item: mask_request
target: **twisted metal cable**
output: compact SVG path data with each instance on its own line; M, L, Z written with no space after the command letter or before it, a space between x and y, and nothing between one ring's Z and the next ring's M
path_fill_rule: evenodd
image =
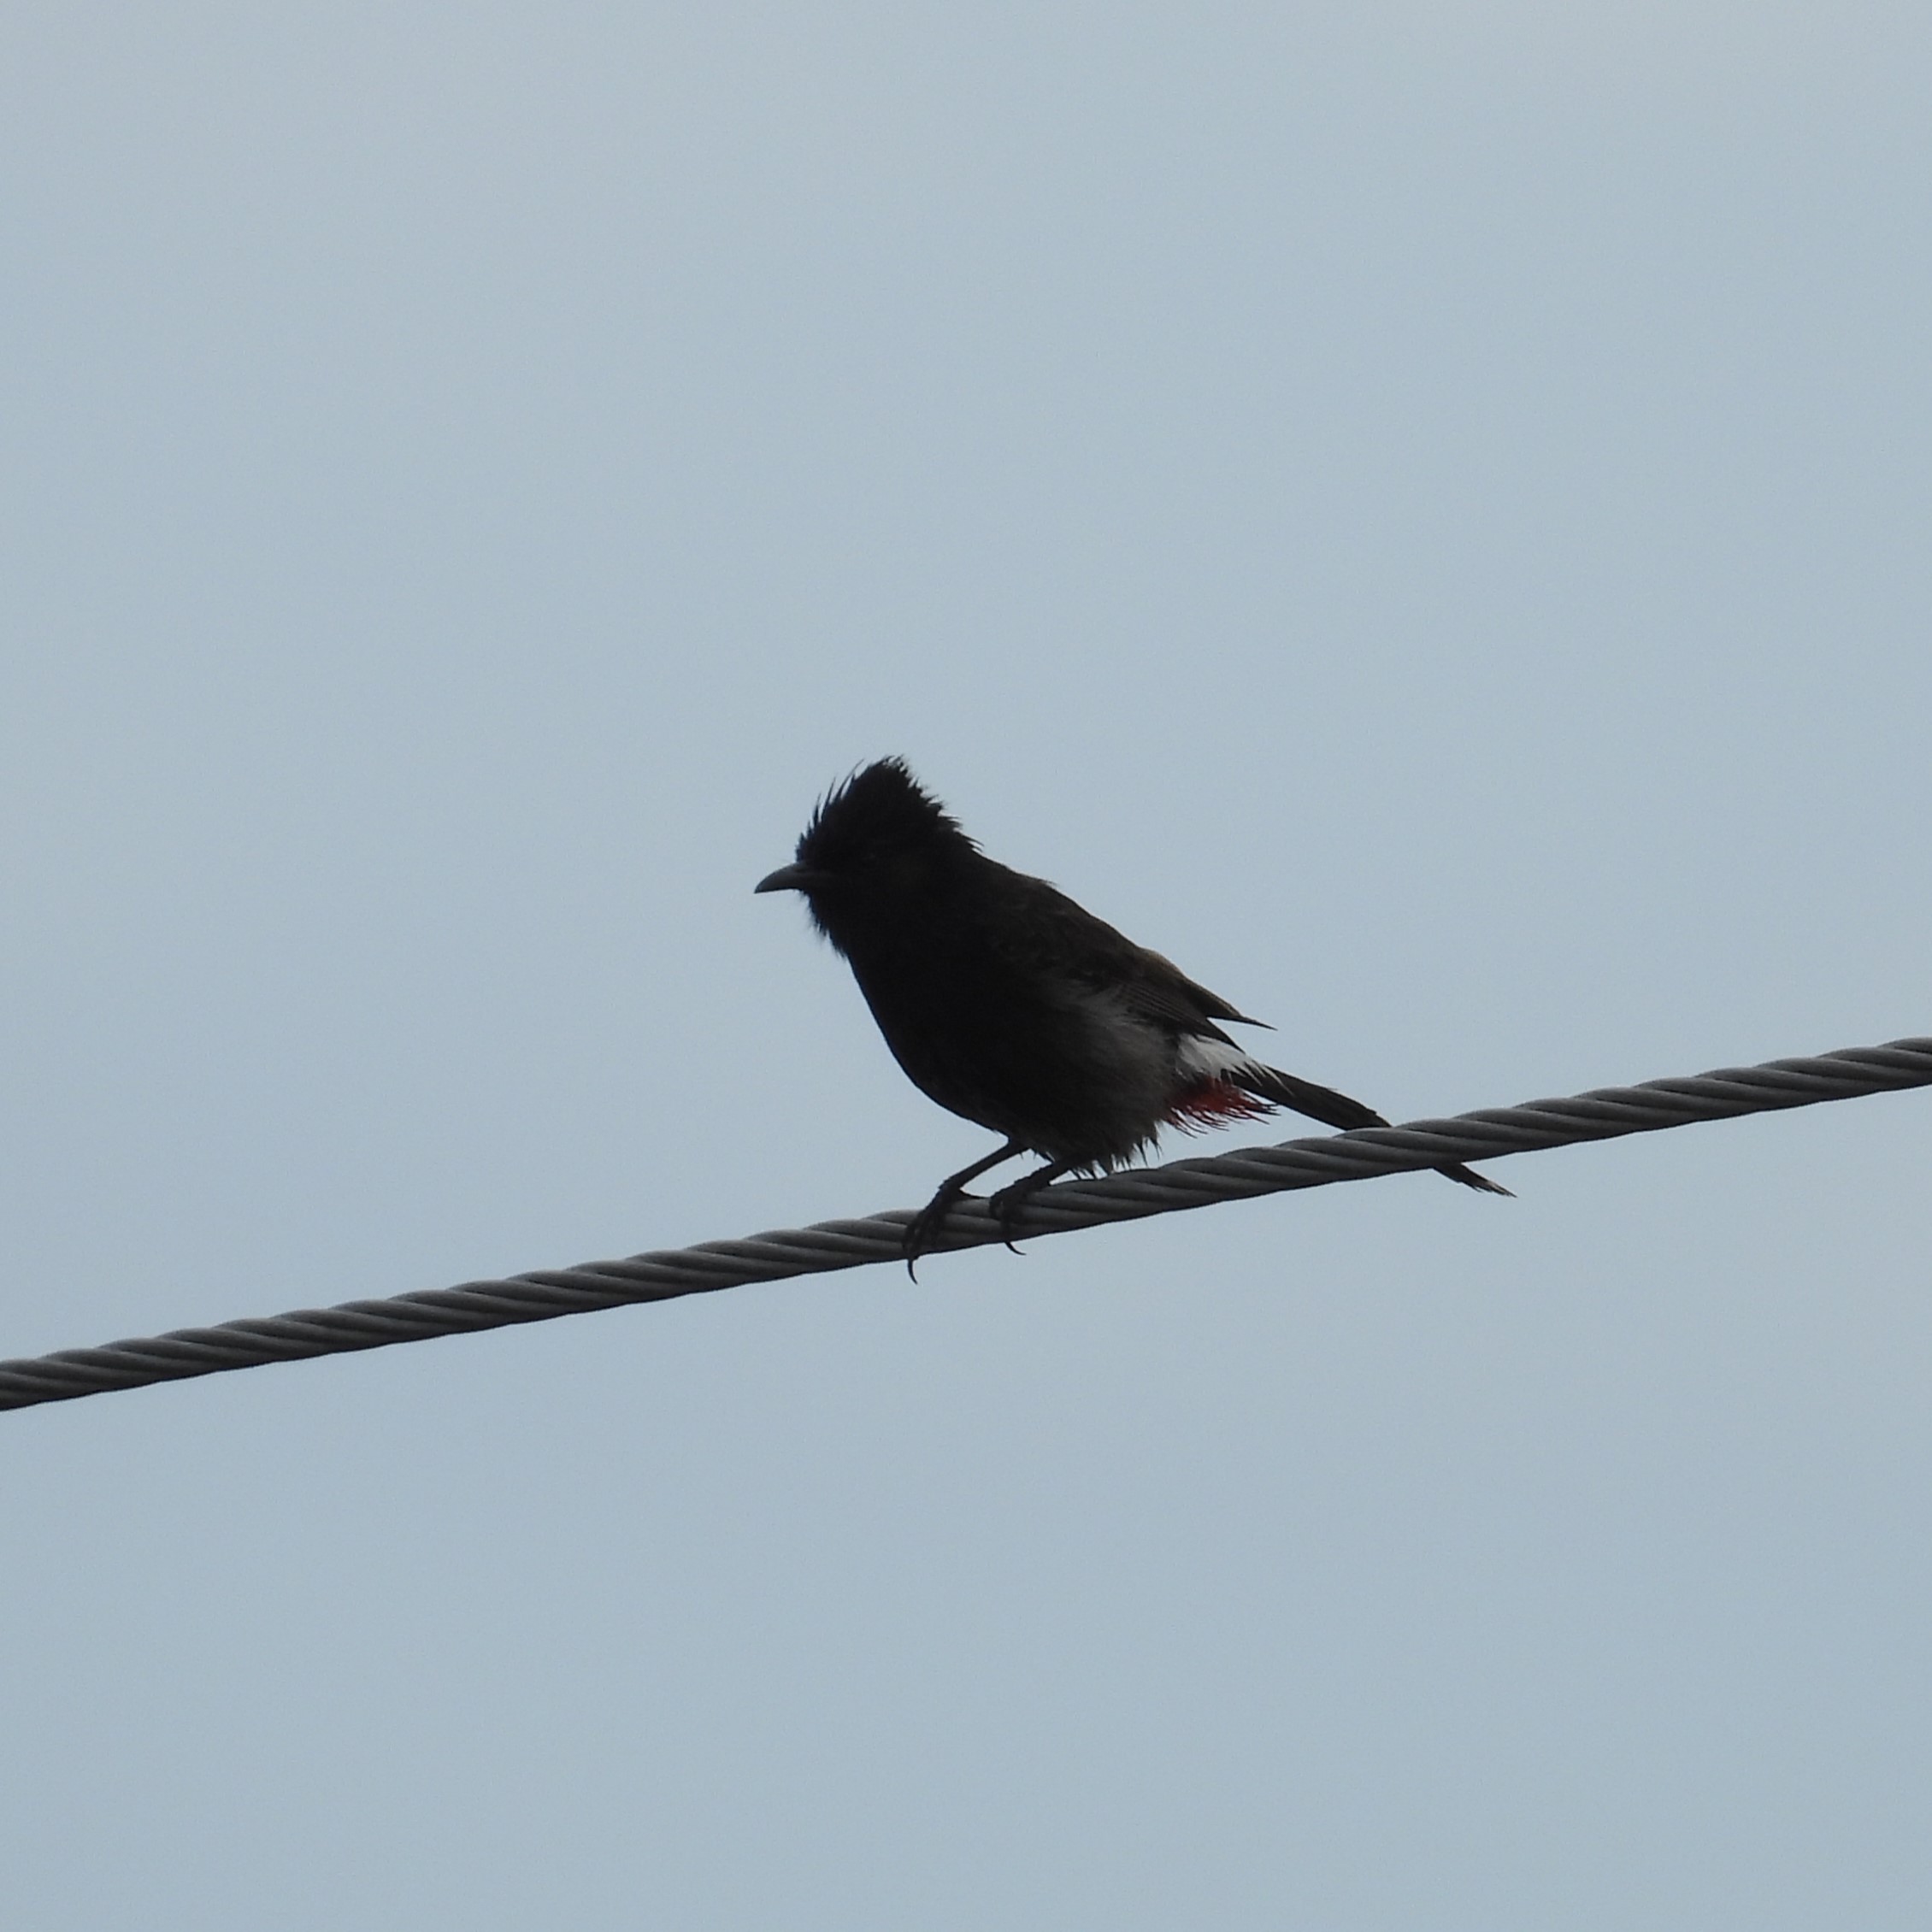
M1515 1154L1729 1117L1932 1085L1932 1038L1917 1036L1880 1046L1589 1092L1580 1095L1262 1147L1051 1187L1030 1199L1017 1218L1017 1233L1032 1237L1266 1194ZM272 1363L367 1349L901 1258L902 1235L915 1210L895 1210L864 1217L429 1291L221 1324L0 1364L0 1409L13 1409ZM984 1202L968 1199L956 1206L933 1252L999 1242L1004 1234Z

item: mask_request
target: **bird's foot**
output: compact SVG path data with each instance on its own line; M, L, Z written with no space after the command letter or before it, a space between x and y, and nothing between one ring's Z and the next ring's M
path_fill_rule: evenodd
M1033 1196L1067 1171L1066 1166L1055 1163L1022 1177L996 1192L987 1204L998 1222L1003 1240L1010 1251L1019 1254L1016 1224L1021 1213Z
M901 1240L910 1277L916 1281L915 1263L934 1247L953 1207L963 1199L971 1199L964 1185L993 1165L1022 1150L1020 1144L1010 1141L994 1154L943 1181L928 1205L909 1223ZM1017 1254L1016 1217L1028 1199L1041 1187L1069 1171L1065 1164L1051 1163L995 1193L987 1204L997 1218L1004 1244Z
M941 1187L904 1229L901 1246L910 1279L916 1282L916 1261L932 1250L954 1205L967 1197L965 1188L948 1183Z
M966 1195L966 1185L993 1167L1024 1151L1023 1144L1010 1138L1002 1146L975 1163L951 1175L943 1181L925 1208L909 1224L901 1242L910 1276L916 1281L915 1262L933 1247L953 1205Z

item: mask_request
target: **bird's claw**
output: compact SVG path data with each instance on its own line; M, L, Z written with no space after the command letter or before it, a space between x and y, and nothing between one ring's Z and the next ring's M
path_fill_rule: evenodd
M987 1205L998 1222L1002 1241L1010 1252L1019 1255L1022 1251L1016 1246L1018 1218L1027 1202L1042 1184L1036 1177L1028 1176L1001 1189L990 1198Z
M943 1190L909 1222L903 1234L901 1246L910 1279L916 1283L916 1263L932 1249L953 1208L961 1199L969 1198L963 1189L949 1192Z

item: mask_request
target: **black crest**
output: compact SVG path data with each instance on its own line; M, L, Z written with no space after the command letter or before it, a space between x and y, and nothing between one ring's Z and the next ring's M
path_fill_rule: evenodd
M854 882L870 877L903 878L908 869L921 872L951 857L975 851L977 848L945 808L920 786L901 757L883 758L856 772L821 802L796 846L796 863L811 874Z

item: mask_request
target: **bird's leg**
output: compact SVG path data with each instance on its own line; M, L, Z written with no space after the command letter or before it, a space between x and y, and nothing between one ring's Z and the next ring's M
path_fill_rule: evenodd
M914 1263L929 1247L953 1206L964 1194L968 1183L996 1165L1027 1150L1025 1142L1010 1139L993 1153L944 1180L927 1205L907 1227L901 1244L910 1276L916 1280Z
M1069 1172L1072 1163L1055 1162L1027 1175L994 1193L987 1205L998 1219L1004 1244L1016 1253L1014 1224L1018 1212L1036 1192Z

